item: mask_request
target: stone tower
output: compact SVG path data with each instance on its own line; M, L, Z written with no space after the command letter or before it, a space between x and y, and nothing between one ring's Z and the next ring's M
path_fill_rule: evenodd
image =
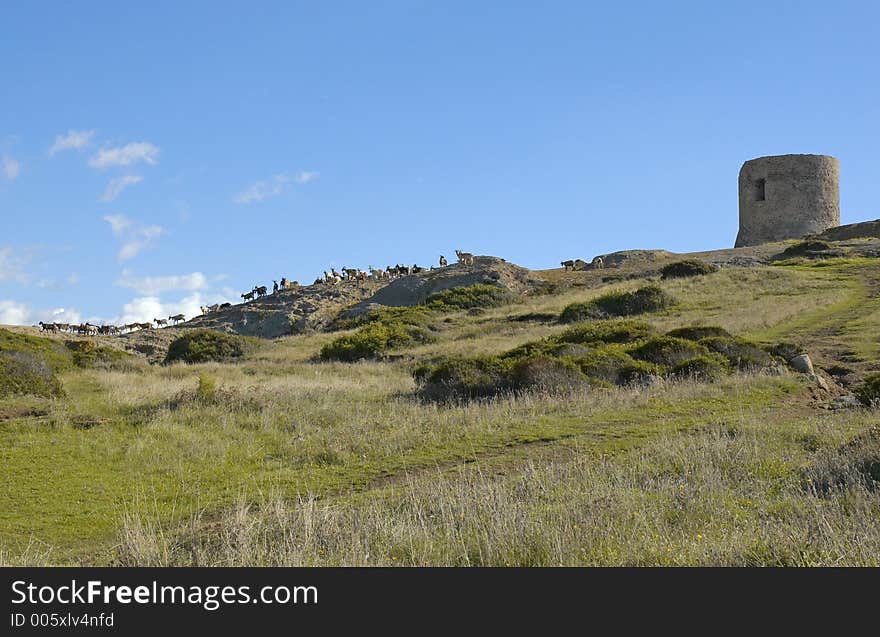
M751 246L770 242L799 238L840 225L839 198L839 162L835 157L803 154L762 157L744 162L739 174L739 232L734 247Z

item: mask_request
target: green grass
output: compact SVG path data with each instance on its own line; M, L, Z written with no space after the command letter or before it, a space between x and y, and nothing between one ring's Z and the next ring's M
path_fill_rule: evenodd
M876 363L880 305L874 293L880 274L876 261L722 270L708 277L673 278L661 285L678 303L637 323L624 320L571 326L509 320L513 307L485 308L479 317L452 311L423 323L408 310L396 318L432 327L430 342L409 342L394 350L395 359L357 363L315 362L326 344L358 332L294 336L247 351L236 361L137 368L114 364L76 368L71 351L58 343L0 331L2 350L34 348L57 361L65 398L0 397L0 563L192 564L322 564L877 564L877 495L860 482L819 495L803 485L843 466L847 476L869 450L847 448L877 420L870 410L832 412L814 408L813 387L806 378L734 372L711 382L667 379L627 388L592 386L526 392L465 404L419 402L411 372L416 365L452 356L495 356L538 341L562 356L638 348L667 331L688 326L689 347L711 360L693 327L709 324L767 345L787 340L803 343L818 364L847 350L859 357L860 373ZM527 298L515 306L515 313L557 314L568 305L646 286L642 279ZM567 378L540 366L519 371L529 377ZM389 315L353 327L388 324ZM649 364L627 362L650 374Z

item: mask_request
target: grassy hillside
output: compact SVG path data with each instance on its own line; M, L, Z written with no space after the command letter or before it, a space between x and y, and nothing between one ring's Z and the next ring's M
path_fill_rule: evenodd
M344 331L291 337L244 349L234 361L191 364L57 366L63 396L8 395L0 401L0 564L494 564L878 564L880 553L880 503L874 471L880 461L876 415L869 409L830 409L836 396L850 392L834 378L853 383L879 366L880 261L858 259L790 260L773 266L730 268L699 276L662 279L653 271L604 285L597 276L557 271L545 273L553 292L488 303L428 308L402 324L426 337L384 341L376 354L356 363L323 361L320 352L341 337L353 337L371 322ZM446 403L419 400L412 372L417 366L448 357L493 356L571 328L555 319L571 303L587 304L611 292L627 292L657 284L675 303L637 316L660 333L691 325L713 325L766 346L788 341L808 351L829 387L782 367L729 374L714 382L667 377L634 386L588 385L567 390L506 393L487 400ZM16 349L3 340L0 351Z

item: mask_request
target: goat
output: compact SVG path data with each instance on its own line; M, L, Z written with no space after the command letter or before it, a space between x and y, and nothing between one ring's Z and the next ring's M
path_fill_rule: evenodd
M158 327L167 326L168 324L168 320L166 319L162 319L154 318L154 321Z
M457 257L460 262L466 265L474 265L474 255L471 253L463 252L459 250L455 251Z
M215 304L207 307L208 312L213 312L217 311L220 307L220 304Z
M231 307L232 304L227 302L220 304L219 308L217 309L223 309Z
M183 314L178 314L176 315L167 317L176 325L178 322L185 321L185 315Z
M205 306L200 306L200 309L202 313L202 315L204 315L208 313L208 308Z
M439 259L439 263L440 267L446 267L448 264L447 259L442 254Z
M603 269L604 267L604 259L600 256L595 256L591 263L591 266L596 269Z
M258 286L253 288L256 293L258 298L266 295L267 293L267 287L265 286Z
M50 332L55 333L57 330L57 325L53 323L45 323L40 320L39 324L41 328L44 332Z
M563 266L566 271L571 270L573 270L575 264L574 260L567 260L562 262L561 261L561 266Z
M254 299L256 292L257 291L253 290L245 294L240 295L244 302L250 301Z
M358 270L355 268L343 268L342 271L344 280L355 280L358 275Z

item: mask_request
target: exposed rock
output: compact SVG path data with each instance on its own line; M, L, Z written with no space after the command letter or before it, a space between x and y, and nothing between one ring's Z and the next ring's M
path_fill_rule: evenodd
M811 360L808 354L801 354L796 356L788 361L789 365L797 372L814 376L815 374L814 368Z
M858 409L863 407L862 403L852 394L847 394L845 395L839 396L834 399L831 404L831 409L839 410L840 409Z

